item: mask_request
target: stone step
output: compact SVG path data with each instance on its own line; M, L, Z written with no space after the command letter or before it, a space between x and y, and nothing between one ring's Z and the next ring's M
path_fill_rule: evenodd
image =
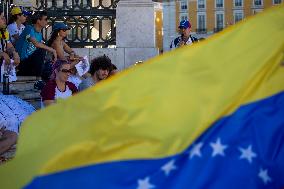
M29 90L27 91L21 91L17 93L13 94L14 95L31 104L34 108L38 110L39 109L41 108L41 100L40 91L36 90Z
M11 92L12 94L13 92L14 91L25 91L34 89L34 83L37 81L33 81L31 80L29 81L18 81L10 83L9 87Z
M19 91L15 93L11 93L11 94L16 96L24 100L31 100L36 99L36 100L40 99L39 100L41 99L40 92L41 91L35 90L29 90L25 91Z
M28 100L24 100L30 104L37 110L41 109L41 100L39 99L32 99Z
M22 91L31 90L35 89L34 88L34 83L38 80L25 80L21 81L17 81L9 83L9 87L10 93L14 93ZM3 88L3 83L0 83L0 89L2 92Z
M32 76L17 76L17 81L15 82L20 81L33 81L40 80L40 77Z
M29 103L35 107L35 109L40 109L41 107L41 100L40 91L35 89L34 88L34 83L40 79L39 77L31 76L17 76L17 81L13 82L12 81L9 85L10 94L16 96ZM3 89L3 83L0 83L0 90L2 93Z

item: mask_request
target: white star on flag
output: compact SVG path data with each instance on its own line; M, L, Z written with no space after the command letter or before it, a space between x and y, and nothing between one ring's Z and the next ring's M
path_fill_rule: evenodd
M175 165L175 160L172 160L166 164L161 168L164 172L166 176L168 176L172 170L178 169L177 168Z
M252 163L252 159L258 156L257 155L257 154L252 151L252 147L250 144L247 149L241 148L238 149L240 150L242 154L241 153L240 159L247 159L249 163Z
M198 156L201 157L202 156L201 151L200 151L203 145L203 143L201 142L197 144L192 145L194 146L193 147L190 152L190 158L191 160L194 156Z
M260 168L260 170L258 174L258 177L260 177L264 183L265 184L269 183L267 182L272 182L272 180L269 176L267 172L267 169L264 169Z
M138 185L137 189L150 189L155 188L155 186L151 184L149 180L151 179L148 177L146 177L146 178L142 180L140 178L138 181Z
M224 151L227 147L227 145L222 145L221 140L219 137L216 142L217 143L210 143L210 145L213 149L212 157L216 157L214 156L219 155L225 156Z

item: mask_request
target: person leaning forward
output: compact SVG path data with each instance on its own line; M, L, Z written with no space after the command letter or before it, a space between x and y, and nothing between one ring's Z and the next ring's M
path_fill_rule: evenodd
M52 52L54 59L55 62L57 58L57 56L56 52L53 48L49 47L43 43L42 35L41 31L47 24L47 13L44 11L40 11L32 15L32 24L34 25L30 25L26 26L24 30L20 36L18 41L16 43L16 49L19 53L20 55L21 63L18 68L19 70L18 75L29 76L41 76L42 67L44 62L46 51Z

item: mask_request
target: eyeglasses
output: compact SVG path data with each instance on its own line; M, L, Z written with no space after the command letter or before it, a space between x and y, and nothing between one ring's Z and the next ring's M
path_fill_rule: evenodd
M62 29L62 31L66 32L67 30L66 29Z
M71 69L62 69L61 72L66 73L71 73Z

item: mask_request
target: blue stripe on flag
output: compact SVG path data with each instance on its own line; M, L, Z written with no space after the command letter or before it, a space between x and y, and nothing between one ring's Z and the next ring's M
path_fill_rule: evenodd
M268 98L246 105L240 108L233 114L218 121L192 144L189 148L180 154L170 157L161 159L149 160L120 161L100 164L78 168L35 178L25 189L39 188L44 189L81 188L104 189L147 189L156 188L167 189L209 188L217 189L228 188L232 189L247 188L284 188L284 149L283 145L284 135L284 94L283 92Z

